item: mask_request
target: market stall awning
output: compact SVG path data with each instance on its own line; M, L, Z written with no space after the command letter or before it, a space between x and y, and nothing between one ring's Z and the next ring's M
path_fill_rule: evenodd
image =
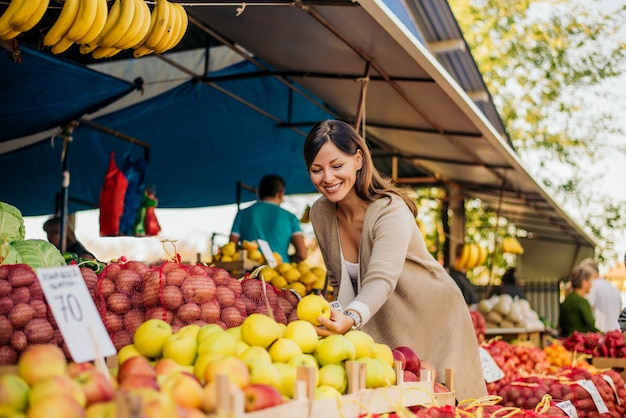
M335 117L359 125L371 147L378 167L402 184L457 186L467 198L479 197L523 229L534 239L577 247L594 248L593 239L569 217L522 165L501 128L451 74L409 26L381 0L357 1L247 2L240 14L241 3L194 1L184 3L192 26L182 46L169 54L134 59L122 54L118 59L91 66L95 70L131 81L140 76L145 82L145 95L133 94L92 115L100 121L151 144L151 171L165 172L155 184L160 207L192 207L235 202L235 178L252 185L266 172L286 174L290 194L312 191L303 164L301 146L307 131L320 117ZM92 201L103 179L109 149L114 148L121 158L129 145L115 145L103 132L92 131L88 151L77 152L79 140L73 146L74 160L86 158L84 152L89 152L91 170L79 178L92 193L83 200ZM168 95L161 98L165 110L153 114L141 106L111 114L126 106L148 101L162 93ZM210 111L186 113L181 104L192 99L212 107ZM47 213L51 204L28 207L27 214ZM248 65L232 67L233 72L218 72L244 59ZM24 193L23 185L16 185L9 197ZM250 91L240 88L250 83L260 89ZM16 164L6 154L0 163ZM197 181L199 170L206 174ZM79 189L75 182L70 194ZM81 138L80 127L75 136Z

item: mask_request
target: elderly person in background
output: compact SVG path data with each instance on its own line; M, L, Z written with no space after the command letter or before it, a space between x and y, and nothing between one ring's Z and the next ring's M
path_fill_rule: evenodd
M590 292L585 296L591 305L596 321L596 326L600 331L604 332L620 330L618 318L622 310L622 303L619 289L607 280L599 275L599 269L597 264L592 258L586 258L579 265L585 265L594 271L591 288Z
M569 275L569 280L573 290L564 300L560 305L559 314L559 331L561 337L566 337L570 335L575 331L584 332L598 332L599 330L595 325L595 320L591 306L589 302L585 297L591 289L593 276L597 273L587 265L579 265L572 270Z

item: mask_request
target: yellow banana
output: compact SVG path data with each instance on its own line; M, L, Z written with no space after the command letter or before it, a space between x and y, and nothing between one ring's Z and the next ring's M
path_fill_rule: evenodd
M151 16L155 17L155 25L143 44L146 48L154 50L165 33L169 20L170 7L169 9L167 0L157 0L156 5Z
M13 29L17 31L17 26L21 26L29 20L38 8L40 1L38 0L22 0L21 6L11 15L9 22Z
M64 36L59 42L51 47L51 52L55 54L59 54L67 50L74 42L74 41L68 39Z
M0 18L0 36L4 36L10 32L16 32L11 23L11 20L16 13L23 7L27 0L11 0L9 5Z
M22 34L20 33L22 32L10 29L8 30L10 31L3 33L5 34L0 35L0 40L9 40L13 39L19 35Z
M150 13L149 8L143 0L135 0L135 11L133 21L127 33L116 43L115 47L122 49L127 49L136 45L145 35L149 29L150 25Z
M178 44L184 35L187 29L188 23L188 18L185 10L180 4L176 3L170 3L172 7L177 13L178 17L174 29L173 34L168 43L164 46L163 51L157 49L156 52L160 53L171 50L173 48Z
M105 34L114 26L117 21L119 17L121 4L119 0L115 0L107 14L106 22L103 28L100 32L95 39L89 42L85 42L79 49L82 54L87 54L93 52L99 45L99 43Z
M15 25L15 29L21 32L25 32L31 29L40 22L44 15L48 7L50 0L41 0L38 5L31 17L23 23L19 25Z
M81 45L90 43L96 39L104 29L107 20L108 14L108 7L107 0L96 0L96 12L94 20L90 28L82 37L75 41L77 44Z
M459 269L462 269L466 268L466 264L468 259L470 255L470 249L468 245L464 244L462 248L462 251L458 261L457 265Z
M153 30L158 19L157 13L158 11L155 4L155 6L152 11L150 17L150 21L149 28L147 32L144 36L133 48L137 48L141 47L145 44L146 40L150 34Z
M121 51L119 48L113 47L108 47L98 46L93 52L92 56L97 59L100 59L110 57L116 54Z
M76 18L79 8L79 0L66 0L62 8L60 15L44 37L43 42L44 46L52 46L58 43L63 37L65 35Z
M483 247L484 246L479 246L479 249L480 255L477 262L477 266L481 266L484 265L487 260L488 256L488 252L487 248Z
M129 29L132 23L135 11L135 0L120 0L120 10L119 17L115 23L108 32L105 33L99 42L99 46L108 47L115 46L120 39L124 36Z
M151 49L144 46L139 46L134 49L133 54L134 58L139 58L143 56L148 55L154 52L155 51Z
M188 26L188 16L183 6L177 3L173 3L175 7L179 8L179 12L182 19L182 25L178 34L174 42L171 46L170 49L174 48L181 41L185 34L187 30Z
M172 3L166 2L167 6L169 10L168 21L165 32L163 36L155 46L154 50L158 53L162 53L166 51L168 46L171 42L173 38L177 35L176 31L180 26L178 14L178 10L174 8Z
M98 6L97 4L97 0L80 0L80 6L76 18L66 34L66 38L73 41L76 41L80 39L89 31L93 24L96 16Z

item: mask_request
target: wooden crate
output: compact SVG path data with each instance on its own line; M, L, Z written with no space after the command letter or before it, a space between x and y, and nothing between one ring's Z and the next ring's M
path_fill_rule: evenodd
M626 358L595 357L595 355L592 359L592 365L597 368L602 369L614 369L619 372L622 378L626 383Z
M247 250L240 250L239 255L239 260L230 262L225 262L215 261L211 263L216 267L222 268L228 271L234 277L238 278L243 276L246 271L250 271L257 267L258 267L258 263L250 260L247 257Z

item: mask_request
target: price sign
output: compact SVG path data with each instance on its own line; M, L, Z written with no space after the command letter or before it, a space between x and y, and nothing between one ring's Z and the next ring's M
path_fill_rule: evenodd
M270 247L267 241L261 239L257 239L257 242L262 253L264 257L267 262L269 267L273 268L277 266L278 264Z
M555 404L557 407L562 410L565 414L571 418L578 418L577 410L571 401L567 400L568 401L563 401Z
M620 405L621 405L621 401L614 383L610 376L603 374L602 377L609 385L612 389L614 393L616 400L617 404Z
M579 385L585 389L589 393L597 408L599 413L610 413L596 386L591 380L586 379L584 380L580 380L576 382Z
M482 364L483 374L486 382L489 383L502 379L505 375L503 371L499 367L486 349L479 347L480 360Z
M79 267L75 265L68 266L36 269L36 273L43 290L46 299L69 350L72 359L76 362L83 362L96 360L100 357L114 356L117 352L102 321L80 271Z
M331 301L330 304L331 307L339 311L339 312L343 312L343 309L340 302L338 301Z

